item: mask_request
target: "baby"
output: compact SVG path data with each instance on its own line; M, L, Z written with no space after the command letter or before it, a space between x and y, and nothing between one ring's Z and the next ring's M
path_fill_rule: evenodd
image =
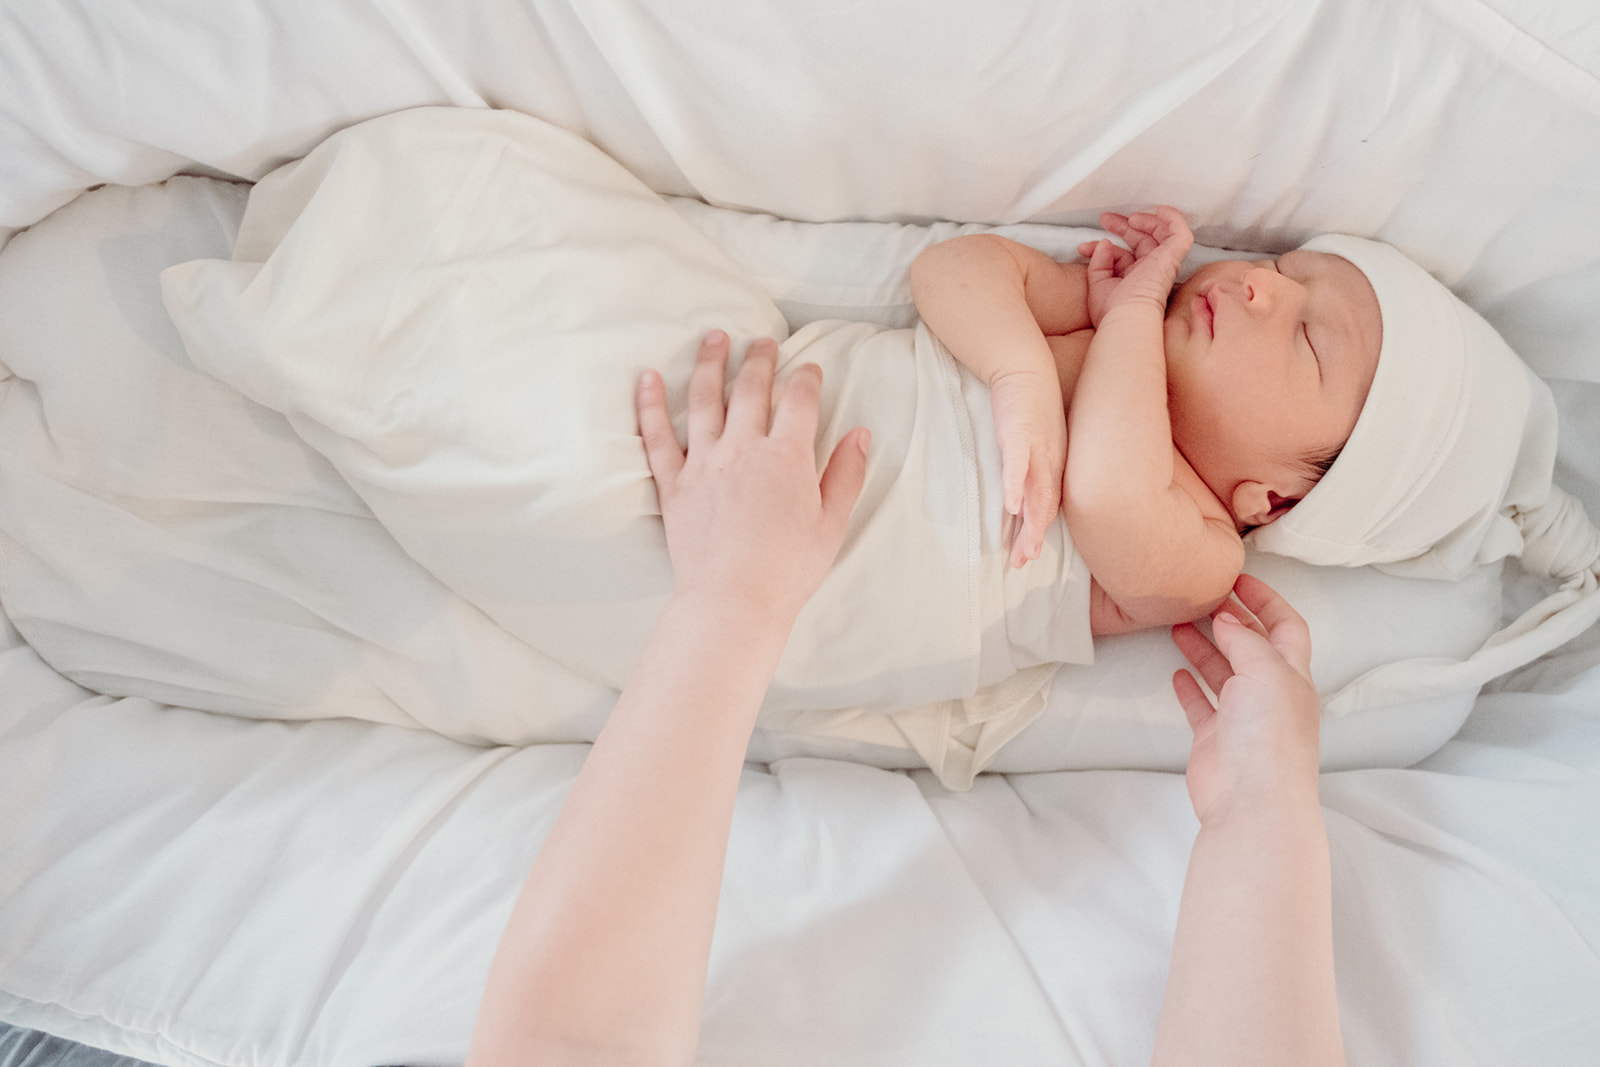
M1310 491L1338 455L1356 425L1378 366L1383 330L1378 297L1360 268L1332 253L1300 249L1275 260L1230 260L1208 264L1174 289L1179 267L1194 240L1181 213L1163 206L1152 213L1102 215L1102 226L1128 243L1126 250L1105 239L1079 246L1088 263L1058 263L1041 253L991 234L963 237L928 248L912 265L912 289L920 315L956 359L988 384L1002 461L1004 505L1015 521L1012 565L1036 558L1048 526L1063 505L1072 540L1091 572L1090 628L1098 636L1186 621L1206 615L1226 598L1244 563L1243 533L1273 522Z

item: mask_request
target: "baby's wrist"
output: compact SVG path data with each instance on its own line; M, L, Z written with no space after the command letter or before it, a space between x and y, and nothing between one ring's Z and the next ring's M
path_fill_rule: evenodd
M1048 356L1048 347L1044 359L1037 356L1017 358L993 369L985 383L992 390L1014 383L1028 389L1038 388L1055 379L1055 368Z
M1120 296L1111 303L1102 314L1100 328L1104 328L1108 324L1123 318L1144 318L1153 314L1158 319L1164 319L1166 311L1166 299L1143 294L1139 295Z

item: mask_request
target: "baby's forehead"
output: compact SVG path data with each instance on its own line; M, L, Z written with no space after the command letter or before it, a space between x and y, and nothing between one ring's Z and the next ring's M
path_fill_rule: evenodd
M1347 259L1332 253L1302 249L1297 249L1280 255L1275 261L1281 272L1292 273L1326 275L1331 282L1354 290L1359 289L1376 297L1371 282L1358 266Z
M1311 250L1297 249L1279 257L1275 262L1279 271L1298 280L1316 285L1326 293L1332 293L1343 305L1345 311L1371 318L1381 324L1381 303L1372 281L1355 263L1335 254Z

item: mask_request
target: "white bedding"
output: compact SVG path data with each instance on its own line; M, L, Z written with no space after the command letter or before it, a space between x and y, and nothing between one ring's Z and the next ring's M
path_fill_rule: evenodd
M0 1017L175 1065L459 1063L489 951L527 863L583 757L581 743L487 749L447 738L470 710L486 739L515 725L542 674L503 630L404 555L355 494L277 418L187 365L154 281L163 265L229 253L246 189L214 177L257 178L357 119L422 104L516 107L582 133L619 159L750 271L793 325L842 314L904 325L909 305L899 270L920 245L968 223L1008 223L1045 245L1100 208L1162 200L1184 205L1209 243L1272 250L1333 227L1394 240L1477 304L1554 386L1565 417L1559 479L1600 515L1600 319L1588 294L1600 291L1600 43L1578 5L1204 3L1149 15L1088 4L898 5L865 18L761 4L464 5L237 2L194 11L161 2L114 10L8 3L0 20L0 227L25 227L102 180L137 185L187 167L213 176L89 193L0 252L0 523L9 539L7 621L0 666ZM1176 653L1157 635L1107 644L965 794L945 790L920 763L899 736L758 732L737 818L711 975L703 1063L1138 1063L1147 1055L1192 822L1179 776L1187 735L1167 686ZM1593 632L1472 699L1475 683L1337 705L1323 731L1329 768L1323 791L1333 846L1341 1005L1352 1064L1585 1064L1600 1045L1600 864L1588 840L1600 803L1600 638ZM1429 655L1457 661L1537 593L1511 570L1455 586L1263 570L1318 622L1318 682L1331 694L1374 664ZM610 692L575 683L547 742L592 737ZM171 563L132 582L113 549ZM44 664L73 661L78 686Z

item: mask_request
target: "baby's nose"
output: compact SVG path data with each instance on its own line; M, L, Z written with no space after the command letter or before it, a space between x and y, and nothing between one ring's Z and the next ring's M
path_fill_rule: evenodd
M1293 284L1281 274L1269 267L1255 267L1247 270L1243 276L1242 285L1246 301L1255 309L1262 312L1269 312L1276 309L1284 300L1287 295L1286 287Z

